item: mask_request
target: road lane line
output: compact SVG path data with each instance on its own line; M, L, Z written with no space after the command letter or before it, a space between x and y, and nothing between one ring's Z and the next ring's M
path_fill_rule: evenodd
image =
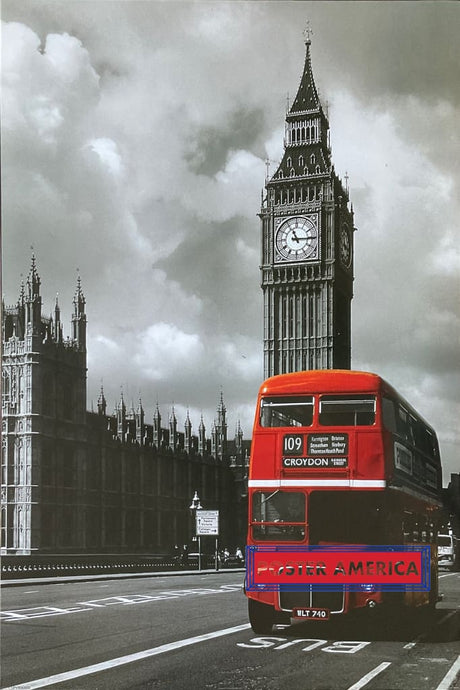
M449 690L453 684L456 678L458 673L460 673L460 654L448 672L444 677L441 682L437 687L436 690Z
M403 649L410 649L414 647L417 643L417 641L413 641L403 646Z
M457 615L459 607L457 609L449 612L438 621L436 623L436 627L439 627L449 620L453 616ZM424 633L419 636L413 641L406 644L403 648L406 649L412 649L417 643L422 641L426 637L428 633Z
M371 680L379 674L384 670L391 665L391 662L383 662L378 666L364 676L354 684L347 689L350 690L358 690L366 685Z
M454 616L459 612L457 611L459 610L454 610L447 613L439 622L438 620L437 626L439 626L446 622L448 619ZM460 607L457 607L457 609L459 609Z
M251 627L248 623L216 631L166 644L146 650L77 669L47 677L4 688L1 690L33 690L47 686L71 680L138 661L167 652L215 638L224 636L245 630Z

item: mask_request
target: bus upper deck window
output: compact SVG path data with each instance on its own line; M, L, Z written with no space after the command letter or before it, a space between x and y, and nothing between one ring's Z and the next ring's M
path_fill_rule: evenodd
M355 395L351 396L343 395L326 395L321 398L319 412L319 421L321 425L328 426L369 426L375 424L376 397L367 395Z
M313 397L308 396L302 397L278 397L262 398L260 410L260 423L262 427L296 427L311 426L313 418Z

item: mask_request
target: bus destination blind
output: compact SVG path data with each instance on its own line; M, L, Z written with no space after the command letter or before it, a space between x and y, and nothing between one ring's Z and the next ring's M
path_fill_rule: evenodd
M282 456L282 468L289 469L346 468L348 464L348 433L315 433L313 434L285 434L283 438Z

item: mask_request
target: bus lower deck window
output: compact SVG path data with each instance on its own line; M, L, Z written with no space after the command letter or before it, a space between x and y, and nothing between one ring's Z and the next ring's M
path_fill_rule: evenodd
M252 530L254 539L259 540L299 541L305 537L305 525L306 513L305 494L298 492L276 490L271 492L254 492L252 499Z

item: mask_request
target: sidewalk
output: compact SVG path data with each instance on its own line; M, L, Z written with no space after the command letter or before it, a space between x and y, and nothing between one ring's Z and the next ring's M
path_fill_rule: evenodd
M156 571L137 573L113 573L90 575L82 575L28 578L3 580L0 581L0 587L21 586L27 584L44 584L106 580L111 580L141 578L177 576L204 575L228 573L232 572L237 573L244 573L246 568L238 567L240 568L209 569L182 571Z

